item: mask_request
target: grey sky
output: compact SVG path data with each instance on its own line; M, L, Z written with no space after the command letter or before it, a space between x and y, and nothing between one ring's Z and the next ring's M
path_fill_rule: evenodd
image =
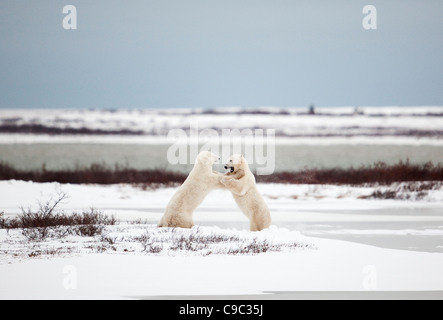
M1 0L0 5L0 108L125 108L251 106L327 106L443 105L443 18L443 0L415 0L368 1L354 0L291 0L97 0ZM367 4L376 5L378 12L378 30L367 31L362 28L362 9ZM75 5L78 12L78 31L62 29L63 7L68 4Z

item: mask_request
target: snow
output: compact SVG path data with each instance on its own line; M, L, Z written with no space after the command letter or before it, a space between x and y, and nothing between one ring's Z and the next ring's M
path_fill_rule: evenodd
M25 144L97 144L106 145L110 144L125 145L171 145L171 141L164 136L140 135L142 136L124 135L68 135L53 135L41 134L37 135L19 134L0 134L0 144L4 145ZM274 143L278 146L300 146L311 145L316 146L353 145L378 145L382 146L386 145L403 146L443 146L443 140L434 138L424 137L395 137L387 136L374 138L370 136L342 137L311 137L307 138L299 137L285 137L277 136ZM224 137L205 137L204 140L194 141L190 136L185 143L193 144L198 142L213 143L229 143L233 141L240 140L239 142L248 142L246 137L238 138ZM181 141L173 141L177 144Z
M175 192L176 188L163 188L144 190L135 186L125 184L111 185L84 185L49 183L39 183L11 180L9 181L0 181L0 189L2 197L0 210L4 210L6 215L14 215L21 212L21 208L35 207L39 201L44 201L57 194L59 190L68 194L69 198L60 204L60 208L66 210L86 210L92 207L102 210L107 214L115 214L120 220L128 220L141 218L153 223L159 220L167 203ZM314 211L314 215L320 215L323 210L350 210L365 211L383 208L440 208L443 200L443 189L429 190L428 195L419 201L413 198L409 201L387 201L362 200L358 198L372 194L374 189L383 191L385 187L356 187L350 186L316 185L262 184L258 184L259 189L273 212L274 220L279 218L288 219L288 213L295 214L299 213L304 214L307 210ZM201 221L234 220L247 220L242 216L238 214L238 208L229 192L222 190L214 190L205 200L201 206L196 212L196 219ZM406 216L402 219L413 219L413 216ZM383 219L390 219L390 215L385 215ZM392 218L397 220L398 216Z
M155 227L176 188L145 189L130 185L79 185L12 181L0 181L0 211L8 218L21 214L23 208L34 208L62 191L70 196L58 207L65 212L80 212L94 208L119 219L118 224L105 227L102 234L88 237L71 234L61 236L54 231L46 240L29 242L20 229L0 231L0 299L134 299L184 295L251 295L258 298L266 293L334 291L443 291L443 211L443 190L441 184L422 194L404 191L396 200L367 199L374 191L401 190L402 184L390 186L360 186L258 184L259 189L271 209L273 227L258 233L248 232L248 219L239 211L230 193L222 190L212 192L193 215L197 226L193 230L161 229ZM353 106L341 108L315 108L316 116L308 115L307 109L266 107L254 108L255 113L239 114L245 108L235 107L208 111L195 109L153 110L0 110L0 125L41 125L50 127L114 131L114 135L86 135L0 134L0 144L9 150L25 145L59 144L55 148L73 144L96 145L134 145L134 148L171 145L166 135L173 128L190 129L190 124L198 125L198 129L249 128L277 129L275 145L301 151L295 155L302 168L303 146L399 146L403 148L431 146L433 158L420 149L426 161L438 161L442 145L443 107L362 107L357 110ZM39 168L49 159L37 159L38 154L31 149L32 161L25 159L26 165L34 161ZM118 135L119 130L142 131L142 135ZM295 170L292 153L289 157L290 169ZM386 154L384 149L375 158L381 161ZM21 158L13 157L10 163L18 165ZM233 143L230 136L219 141ZM59 165L63 161L55 156L55 160ZM185 142L193 143L191 136Z
M261 232L254 233L243 230L196 226L191 229L169 228L159 228L155 225L151 225L135 223L121 223L104 227L102 231L93 236L81 236L74 232L74 227L61 226L49 228L48 236L44 239L30 241L20 229L0 230L0 237L3 256L0 260L0 264L14 263L27 260L31 257L38 257L49 258L55 256L64 256L88 254L97 252L111 254L170 256L174 257L187 256L203 257L215 255L255 255L270 252L294 252L300 250L316 249L300 233L273 226Z
M443 107L386 107L378 108L372 107L358 108L364 114L356 114L354 108L316 108L316 115L307 115L307 109L297 108L253 108L266 114L257 113L239 114L243 108L219 109L214 109L216 116L209 114L203 109L151 110L29 110L9 109L0 110L0 124L13 125L40 125L57 128L65 128L119 131L124 130L140 131L147 135L166 136L171 128L189 130L190 124L198 124L198 129L213 128L239 128L277 128L277 135L301 137L308 136L361 136L372 135L381 136L404 135L409 131L440 131L443 126ZM252 109L243 109L247 111Z
M316 108L316 115L308 115L307 108L276 108L270 107L246 109L236 107L227 109L127 110L0 110L0 128L6 132L0 134L0 161L22 170L61 170L87 168L94 164L101 164L110 168L116 165L140 170L161 168L186 173L190 168L186 165L173 165L166 156L173 145L186 144L179 157L192 162L195 158L190 150L207 147L224 158L229 156L233 146L242 149L242 153L251 152L250 164L253 170L264 169L265 164L270 169L275 158L275 172L288 171L300 171L304 169L341 168L369 166L380 161L390 165L409 159L411 164L439 163L443 156L443 107L386 108L359 108L363 113L355 112L354 107L338 108ZM22 125L42 129L41 133L32 134L7 132ZM78 133L46 134L44 127L60 129L80 129ZM179 139L167 137L174 128L182 131ZM275 129L275 138L272 133L266 129ZM254 146L254 157L251 151L250 146ZM247 129L252 135L241 131ZM255 133L254 129L264 129Z
M54 237L38 243L28 242L19 230L0 230L0 299L134 299L178 295L262 295L267 292L332 291L422 291L443 290L443 250L440 245L443 234L442 196L440 190L431 190L428 198L419 201L403 200L363 200L358 197L373 192L372 187L281 185L258 185L271 210L274 224L270 229L257 233L249 233L247 220L239 211L229 192L218 191L211 193L194 215L197 227L191 230L155 228L166 205L176 188L164 188L145 190L129 185L62 185L55 183L37 183L18 181L0 181L1 204L0 212L4 210L6 217L20 213L20 206L36 208L38 201L45 201L62 189L70 196L59 208L67 212L79 211L94 207L108 214L114 214L120 221L116 226L107 226L102 236L90 237L68 236L60 238ZM382 246L361 244L353 237L387 237L391 239L423 239L427 244L421 249L398 250L394 241L386 241ZM250 252L236 253L232 251L252 244L275 245L275 249L258 253ZM191 250L173 248L181 237L194 239ZM206 239L217 236L226 240L199 246L196 238ZM163 248L160 252L148 250L150 244ZM345 237L346 241L334 240L334 236ZM142 219L141 224L133 224L134 219ZM418 247L419 241L412 241Z
M152 296L185 295L210 295L261 294L265 292L304 291L352 291L377 290L382 291L443 290L443 278L441 272L443 265L443 254L435 254L383 249L333 240L316 240L317 250L304 250L289 254L275 253L251 256L170 257L166 256L91 254L77 257L29 260L18 264L2 265L0 276L0 298L5 299L21 298L26 299L105 299L144 298ZM75 282L69 285L69 277L74 277ZM372 278L373 284L368 286L368 277ZM367 270L374 272L368 275Z

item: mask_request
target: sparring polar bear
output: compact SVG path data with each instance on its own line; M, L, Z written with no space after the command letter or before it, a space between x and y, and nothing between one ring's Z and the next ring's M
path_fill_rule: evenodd
M158 226L161 227L193 228L194 224L192 216L194 211L203 201L209 192L215 189L224 188L223 184L220 183L220 178L224 174L213 172L212 167L215 162L219 160L219 158L209 151L203 151L198 155L194 167L185 181L175 194L170 201Z
M234 198L239 207L248 218L250 222L250 231L260 231L271 226L271 219L270 212L263 198L257 189L255 177L251 171L245 158L241 155L233 155L225 168L230 170L227 174L220 178L220 182L228 189L232 192Z

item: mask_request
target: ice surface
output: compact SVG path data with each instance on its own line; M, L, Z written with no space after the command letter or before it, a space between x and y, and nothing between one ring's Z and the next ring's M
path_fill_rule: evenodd
M246 218L241 214L228 192L212 192L193 217L198 227L192 230L157 229L154 224L160 219L166 204L174 192L174 188L144 190L128 185L114 185L110 186L45 184L17 181L0 181L1 208L8 217L20 212L19 205L36 207L38 201L44 201L61 189L71 196L59 207L66 211L80 211L91 206L118 217L120 224L107 227L103 237L81 237L51 238L39 243L28 243L18 230L0 230L0 299L22 298L57 299L106 298L113 299L179 295L259 295L266 292L335 291L406 291L443 290L443 252L441 245L443 222L441 199L436 196L425 201L361 200L358 195L370 193L370 188L322 186L258 185L270 207L274 221L274 227L259 233L249 233ZM281 250L270 250L256 254L232 254L228 251L246 247L252 243L282 245ZM173 250L174 240L195 235L190 245L194 250ZM222 242L199 247L196 237L210 238L214 235L225 237ZM133 224L126 222L141 219L147 224ZM429 241L435 248L435 253L425 252L429 247ZM408 250L393 249L407 243ZM154 248L161 243L163 250L157 253ZM428 244L421 248L413 248L424 241ZM294 243L306 246L289 246ZM151 244L155 252L149 252ZM153 237L142 237L149 234Z

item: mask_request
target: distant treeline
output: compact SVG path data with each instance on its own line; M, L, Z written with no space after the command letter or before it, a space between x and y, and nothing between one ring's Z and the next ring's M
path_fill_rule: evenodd
M376 184L385 185L397 182L428 181L443 181L443 166L430 163L419 165L412 164L407 161L393 165L389 165L380 162L371 166L364 166L357 168L339 169L310 169L294 172L278 172L268 176L257 176L257 182L262 183L307 184L361 185L366 184ZM20 180L38 182L53 182L77 184L116 184L120 183L137 184L147 188L155 187L161 185L173 185L183 183L186 178L185 174L177 172L167 171L161 169L149 170L138 170L125 167L116 166L112 168L102 165L94 164L87 168L72 170L47 170L43 168L39 170L18 170L7 164L0 162L0 180Z

